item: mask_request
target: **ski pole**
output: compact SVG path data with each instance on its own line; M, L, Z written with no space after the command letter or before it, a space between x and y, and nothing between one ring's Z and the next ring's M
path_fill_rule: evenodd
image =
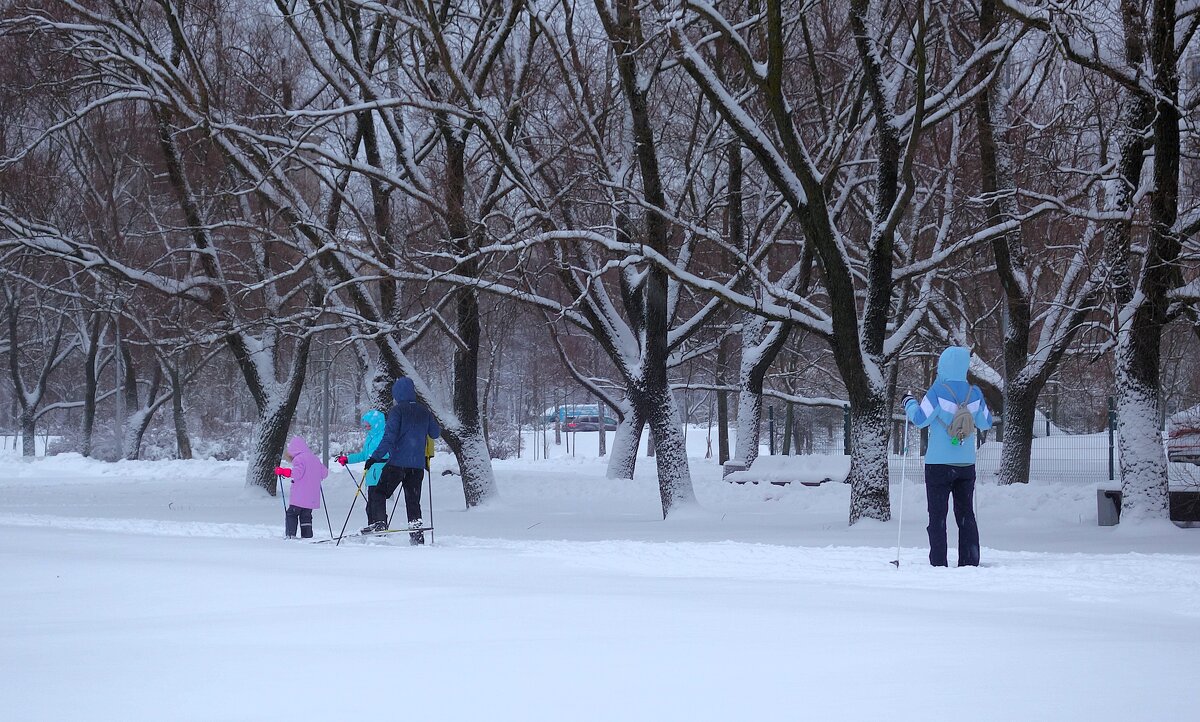
M387 528L392 529L392 522L400 500L404 495L403 483L396 490L396 499L387 520Z
M900 555L902 526L904 503L904 489L906 481L906 476L908 449L908 429L909 425L907 420L904 425L902 448L900 491L897 539L896 558L891 563L898 569L900 562Z
M340 541L344 536L346 528L351 517L358 497L361 493L365 498L365 494L362 490L362 487L351 471L347 467L343 467L346 472L354 482L356 486L356 492L344 523L336 539L335 547L340 545Z
M285 533L286 535L287 521L287 509L288 507L283 486L283 477L277 474L276 477L278 494L282 501L285 513Z
M429 524L430 530L430 545L434 545L434 515L432 491L432 475L430 465L430 460L427 456L425 469L426 473L426 479L429 489L429 512L430 520Z
M328 507L325 501L323 486L320 491L321 495L321 503L323 508L324 508L327 519L327 525L329 529L331 540L333 539L333 535L330 517Z

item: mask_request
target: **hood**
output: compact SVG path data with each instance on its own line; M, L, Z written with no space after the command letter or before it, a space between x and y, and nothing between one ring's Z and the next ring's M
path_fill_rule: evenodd
M413 381L407 377L401 377L396 380L392 389L392 394L396 403L411 402L416 401L415 389Z
M364 413L361 420L369 426L371 431L382 431L386 422L385 415L381 412L372 408Z
M287 445L287 451L294 458L303 453L313 454L304 439L300 436L294 436L289 441Z
M937 379L944 381L966 381L970 360L971 351L965 347L949 347L942 352L938 364Z

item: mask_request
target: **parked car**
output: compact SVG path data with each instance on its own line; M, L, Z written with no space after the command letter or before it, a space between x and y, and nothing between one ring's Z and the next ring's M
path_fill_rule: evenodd
M568 418L564 428L568 431L579 432L596 432L600 431L601 422L599 416L580 416ZM604 429L607 431L615 431L617 427L616 420L606 416L604 419Z
M541 415L541 421L545 423L554 423L557 418L565 423L571 419L583 416L598 416L600 413L597 404L565 404L547 408Z
M1168 421L1166 431L1168 461L1200 464L1200 405L1174 415Z

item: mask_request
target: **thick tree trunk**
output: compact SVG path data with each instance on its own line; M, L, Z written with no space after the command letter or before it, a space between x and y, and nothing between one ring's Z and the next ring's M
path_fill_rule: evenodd
M641 437L646 421L644 417L640 414L636 405L626 411L616 431L607 469L607 479L632 479L636 468L637 453Z
M247 472L247 486L260 486L273 496L277 495L277 478L273 470L281 463L282 453L285 447L287 436L295 410L295 404L275 403L268 408L259 412L259 417L254 426Z
M732 463L751 466L758 457L761 438L761 428L762 402L761 385L756 393L747 378L743 377L738 400L737 434Z
M280 382L273 378L264 378L263 373L270 371L273 375L275 365L273 339L264 340L234 333L226 341L242 373L258 414L253 431L247 467L246 485L265 489L273 497L276 493L277 479L273 471L281 459L307 371L310 338L299 339L284 382Z
M1037 398L1039 394L1040 386L1036 389L1008 380L1004 386L1004 415L1005 431L998 475L998 484L1029 483L1031 454Z
M851 455L848 481L851 488L851 500L849 521L851 525L863 518L890 521L889 480L887 450L891 427L887 404L883 394L860 393L851 395Z
M1166 457L1157 422L1159 415L1159 345L1161 330L1138 327L1138 313L1130 330L1120 334L1116 351L1117 423L1122 488L1122 518L1166 518L1168 514L1168 481Z
M749 315L743 323L741 361L739 369L739 386L737 439L733 460L749 467L758 457L761 432L762 396L766 373L785 344L791 329L786 326L777 326L772 329L764 318Z
M124 459L129 460L138 460L140 456L140 447L146 431L152 420L157 406L150 408L140 408L126 418L122 445L124 452Z
M19 418L22 437L22 456L27 457L36 457L35 416L32 409L22 411Z
M650 390L646 398L652 402L646 410L652 438L656 441L656 460L661 501L664 520L673 510L695 502L695 495L691 478L686 446L677 405L669 388Z
M1155 93L1131 99L1126 141L1134 150L1140 148L1141 130L1151 124L1153 131L1153 192L1150 199L1150 229L1135 294L1128 273L1133 255L1128 224L1118 227L1123 231L1116 261L1120 322L1115 357L1123 518L1167 518L1169 513L1167 462L1158 426L1162 329L1167 322L1168 295L1178 270L1181 239L1173 233L1178 214L1180 145L1176 40L1176 6L1174 0L1154 0L1151 4L1150 55ZM1133 34L1141 30L1143 6L1123 6L1127 47ZM1135 187L1138 176L1126 172L1127 186ZM1131 65L1143 58L1132 52Z
M455 454L461 473L465 500L468 508L474 508L495 497L496 489L490 456L482 428L478 426L469 429L463 428L445 434L446 441Z

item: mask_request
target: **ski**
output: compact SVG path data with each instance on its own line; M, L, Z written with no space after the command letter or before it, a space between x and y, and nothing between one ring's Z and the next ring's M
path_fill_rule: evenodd
M381 536L388 534L403 533L414 533L432 531L434 527L423 527L414 529L405 528L397 529L388 529L364 534L359 532L348 534L339 537L319 539L309 543L315 544L326 543L355 538L367 538Z

